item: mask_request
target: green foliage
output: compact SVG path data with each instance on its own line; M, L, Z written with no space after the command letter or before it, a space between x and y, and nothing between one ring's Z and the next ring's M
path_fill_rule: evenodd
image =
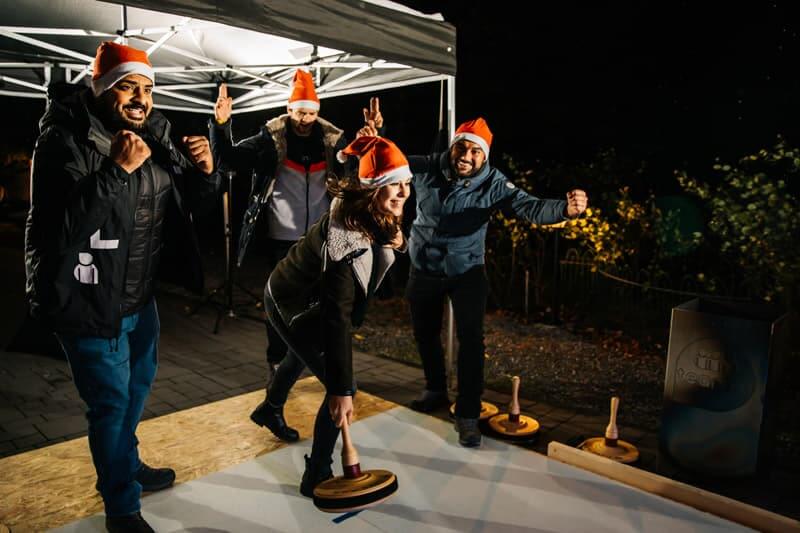
M662 264L670 244L681 243L687 248L694 247L694 239L687 239L679 233L675 219L678 214L674 212L663 212L657 207L653 193L639 192L640 199L635 199L630 185L620 186L620 183L644 183L645 164L621 161L614 150L607 150L599 153L592 161L572 166L556 165L544 168L539 172L529 169L523 170L507 156L505 162L512 180L522 189L534 195L542 195L535 189L542 184L556 181L558 175L570 175L578 188L591 187L599 193L590 195L590 206L581 218L552 226L539 226L520 219L510 218L501 212L496 214L490 231L491 241L490 252L509 248L519 261L529 261L531 257L530 244L538 245L545 234L554 231L561 231L562 236L575 241L578 246L587 251L595 268L614 268L636 271L647 269L649 280L663 275Z
M769 301L780 300L791 303L800 278L800 220L797 209L800 163L800 150L789 146L780 138L775 146L744 157L735 165L718 162L713 166L715 181L711 184L691 177L682 171L676 172L677 180L685 190L703 200L710 213L708 228L710 235L698 234L697 238L703 240L705 245L717 249L740 269L742 282L750 295ZM717 277L711 264L711 271L697 274L712 286Z

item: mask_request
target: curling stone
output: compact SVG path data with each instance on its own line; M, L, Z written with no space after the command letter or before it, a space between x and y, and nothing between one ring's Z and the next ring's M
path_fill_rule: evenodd
M610 421L605 432L605 437L599 437L591 438L586 440L578 446L579 449L623 463L627 464L636 462L640 456L637 448L631 444L618 438L618 429L616 424L617 412L619 404L619 398L615 396L611 400L611 404Z
M520 378L517 376L512 377L512 399L509 409L509 413L498 414L488 419L488 424L492 431L502 438L514 441L528 441L533 439L538 432L540 426L537 420L531 417L520 414L520 409L518 397L519 393Z
M344 475L335 477L322 482L314 489L313 500L315 506L325 512L337 513L357 511L373 506L387 499L397 491L398 483L395 474L386 470L361 470L357 452L350 439L348 424L345 422L341 429L343 442L342 455L342 464Z
M483 423L493 416L494 416L500 412L497 406L489 402L481 401L481 410L479 416L479 421ZM450 417L451 419L455 418L455 408L457 404L453 403L450 408Z

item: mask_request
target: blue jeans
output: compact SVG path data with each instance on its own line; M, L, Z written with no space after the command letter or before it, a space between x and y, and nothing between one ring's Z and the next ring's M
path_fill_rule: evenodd
M141 464L138 454L135 432L157 370L157 353L160 325L155 301L151 300L138 313L122 318L120 337L110 338L57 335L67 356L78 392L87 406L88 434L89 444L98 479L98 486L104 501L106 516L126 515L140 511L141 486L135 479Z

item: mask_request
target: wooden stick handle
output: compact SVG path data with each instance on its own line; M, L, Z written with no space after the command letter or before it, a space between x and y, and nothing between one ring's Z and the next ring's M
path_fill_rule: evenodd
M341 429L343 445L342 450L342 463L344 467L348 466L357 465L359 462L359 457L357 452L352 443L349 432L349 428L346 420Z
M618 430L616 422L617 418L617 412L619 404L619 397L615 396L611 398L610 421L606 429L605 436L606 439L618 439Z
M343 444L342 451L342 465L344 477L350 479L357 478L361 476L360 464L358 454L352 443L349 432L349 428L346 418L341 428Z
M517 376L512 376L512 394L511 403L509 409L509 413L512 415L520 415L519 394L520 378Z

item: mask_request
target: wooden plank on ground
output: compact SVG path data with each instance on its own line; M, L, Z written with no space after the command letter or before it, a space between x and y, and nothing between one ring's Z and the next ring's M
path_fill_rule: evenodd
M548 457L559 461L672 500L761 531L772 532L800 532L800 522L784 516L683 483L621 463L553 441L548 444Z

